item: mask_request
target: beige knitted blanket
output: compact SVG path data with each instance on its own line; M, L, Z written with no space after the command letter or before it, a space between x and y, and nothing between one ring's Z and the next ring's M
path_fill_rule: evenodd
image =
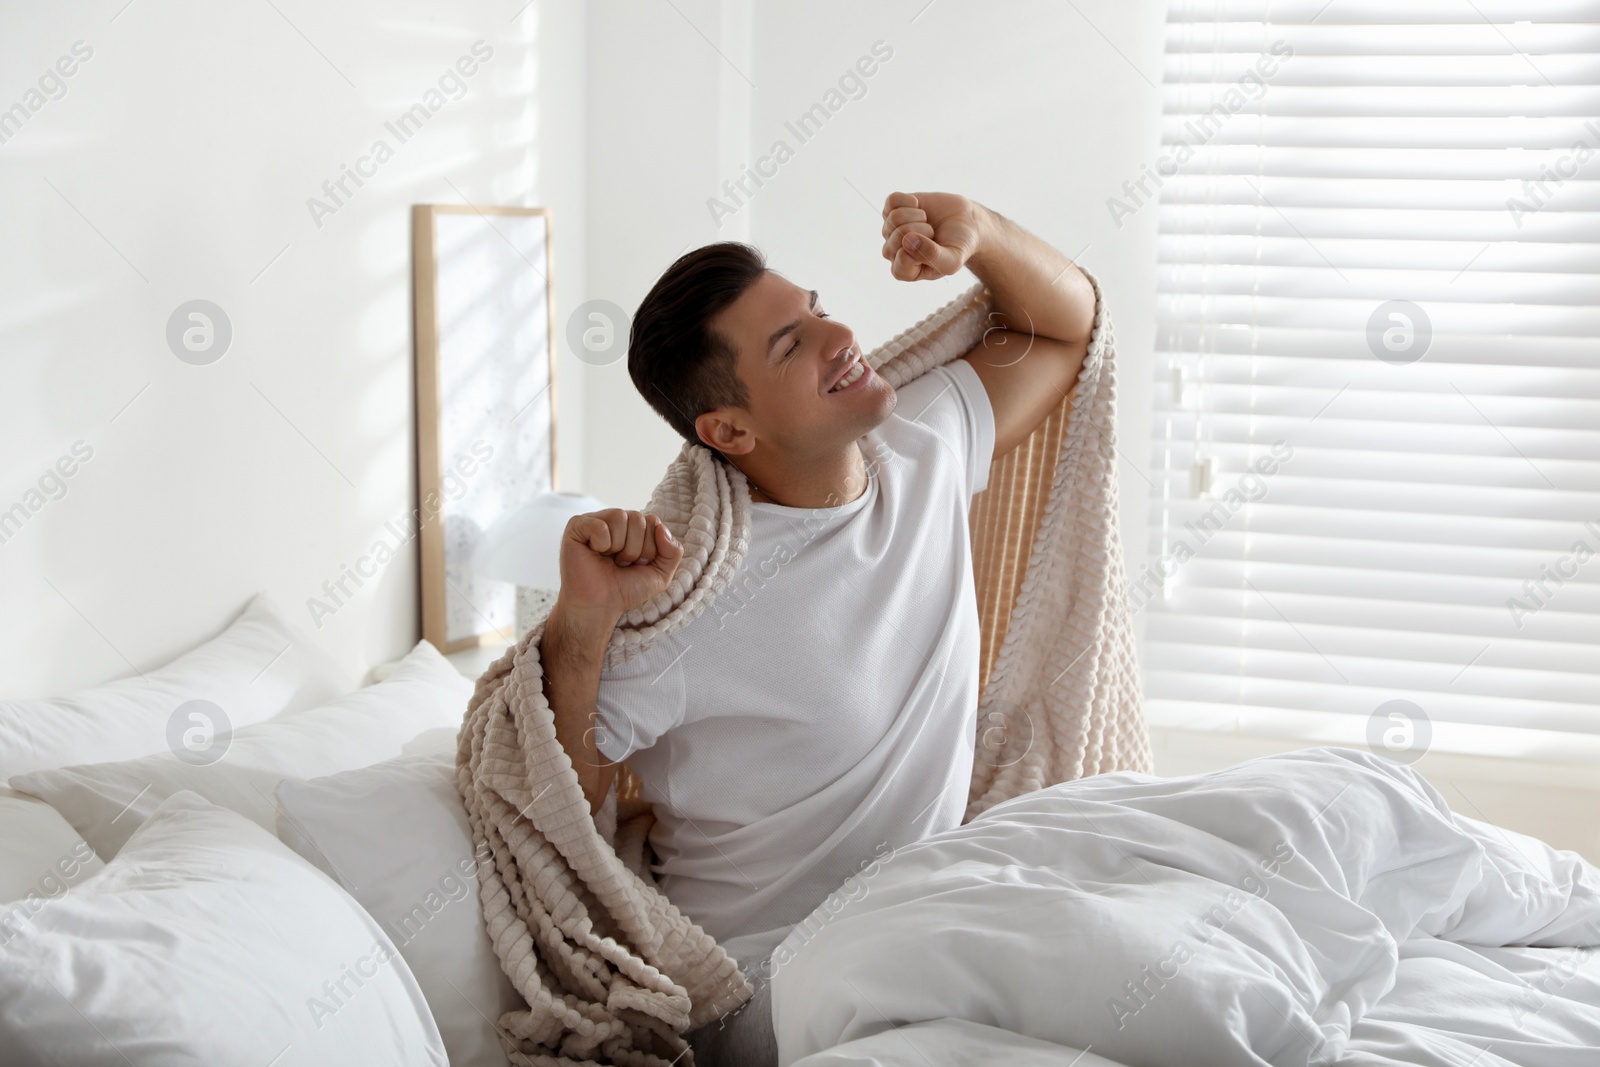
M528 1005L499 1018L502 1042L517 1065L613 1064L653 1067L693 1063L682 1035L742 1005L752 992L733 960L656 889L644 858L650 813L625 810L619 832L615 792L593 819L568 757L556 739L539 660L542 621L479 677L458 740L457 780L478 849L493 854L493 868L480 867L479 892L486 927L503 968ZM1097 284L1094 328L1025 576L977 713L980 730L967 818L1007 798L1055 783L1113 769L1151 769L1118 540L1112 331ZM685 445L648 502L686 549L669 589L624 617L612 636L605 663L617 665L685 625L711 603L739 568L749 545L750 495L744 475L702 446ZM973 348L991 322L989 292L979 284L866 356L873 368L895 388Z

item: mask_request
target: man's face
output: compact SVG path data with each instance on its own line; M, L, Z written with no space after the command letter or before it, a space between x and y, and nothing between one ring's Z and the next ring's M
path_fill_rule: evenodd
M868 366L851 328L827 317L824 304L812 294L769 270L711 322L711 327L732 343L738 354L737 371L749 394L749 410L728 412L754 437L754 448L794 455L824 452L846 446L882 422L893 410L897 394ZM831 389L842 377L855 379L840 389ZM856 362L860 369L845 373Z

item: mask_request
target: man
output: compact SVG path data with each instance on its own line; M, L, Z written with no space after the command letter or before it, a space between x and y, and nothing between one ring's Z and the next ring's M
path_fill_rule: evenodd
M957 194L893 193L884 203L883 254L901 281L935 279L968 268L991 289L996 323L972 351L895 391L868 367L853 331L827 314L823 300L772 271L747 245L717 244L686 254L670 267L639 306L630 338L629 373L648 402L687 440L708 446L747 477L752 490L751 544L731 588L684 628L618 668L602 671L602 656L619 618L666 587L684 551L652 513L611 509L571 519L561 551L561 591L542 638L541 657L558 734L593 809L600 807L620 760L628 760L658 818L652 837L660 885L675 905L750 970L823 900L878 853L961 823L974 757L980 640L967 520L971 497L985 487L991 461L1018 446L1061 402L1080 372L1093 322L1094 290L1068 258L990 209Z

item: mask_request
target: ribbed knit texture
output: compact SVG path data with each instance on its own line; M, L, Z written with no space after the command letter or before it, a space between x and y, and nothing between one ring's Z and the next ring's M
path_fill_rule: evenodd
M569 758L557 741L539 659L543 619L479 677L458 740L457 779L477 847L492 854L494 867L480 866L479 893L486 927L502 967L528 1006L499 1018L502 1041L516 1065L611 1064L646 1067L693 1064L682 1035L744 1004L752 992L732 959L654 886L644 858L651 816L645 804L611 794L598 817L592 817ZM1112 331L1097 284L1094 328L1028 564L978 710L979 722L1001 721L1003 729L980 730L967 818L1002 800L1054 783L1114 769L1151 769L1117 529ZM749 546L751 504L747 479L704 447L686 443L647 503L683 545L686 552L667 590L622 618L606 651L605 666L616 666L688 623L713 601L737 571ZM866 356L873 368L894 388L972 349L989 325L989 293L980 283Z
M1038 530L995 662L982 689L978 723L999 722L1000 729L979 731L967 819L1004 800L1050 785L1112 770L1153 771L1125 581L1118 522L1116 461L1114 332L1097 281L1085 272L1096 295L1095 317L1086 356L1070 401L1070 411ZM1025 502L1011 499L1001 509L1020 510Z

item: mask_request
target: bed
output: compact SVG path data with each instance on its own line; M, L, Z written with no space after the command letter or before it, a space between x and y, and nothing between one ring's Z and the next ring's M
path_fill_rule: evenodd
M769 988L781 1063L807 1066L994 1063L1140 1067L1170 1064L1591 1064L1600 1045L1600 871L1533 839L1457 815L1410 769L1363 753L1328 748L1253 761L1218 773L1171 779L1120 771L1038 791L997 806L966 825L878 859L834 894L775 952ZM7 1064L444 1064L501 1067L509 1062L495 1020L517 1003L481 924L471 834L453 782L456 731L473 685L424 641L365 686L342 676L266 597L255 598L222 634L145 676L55 700L0 701L0 1019Z

